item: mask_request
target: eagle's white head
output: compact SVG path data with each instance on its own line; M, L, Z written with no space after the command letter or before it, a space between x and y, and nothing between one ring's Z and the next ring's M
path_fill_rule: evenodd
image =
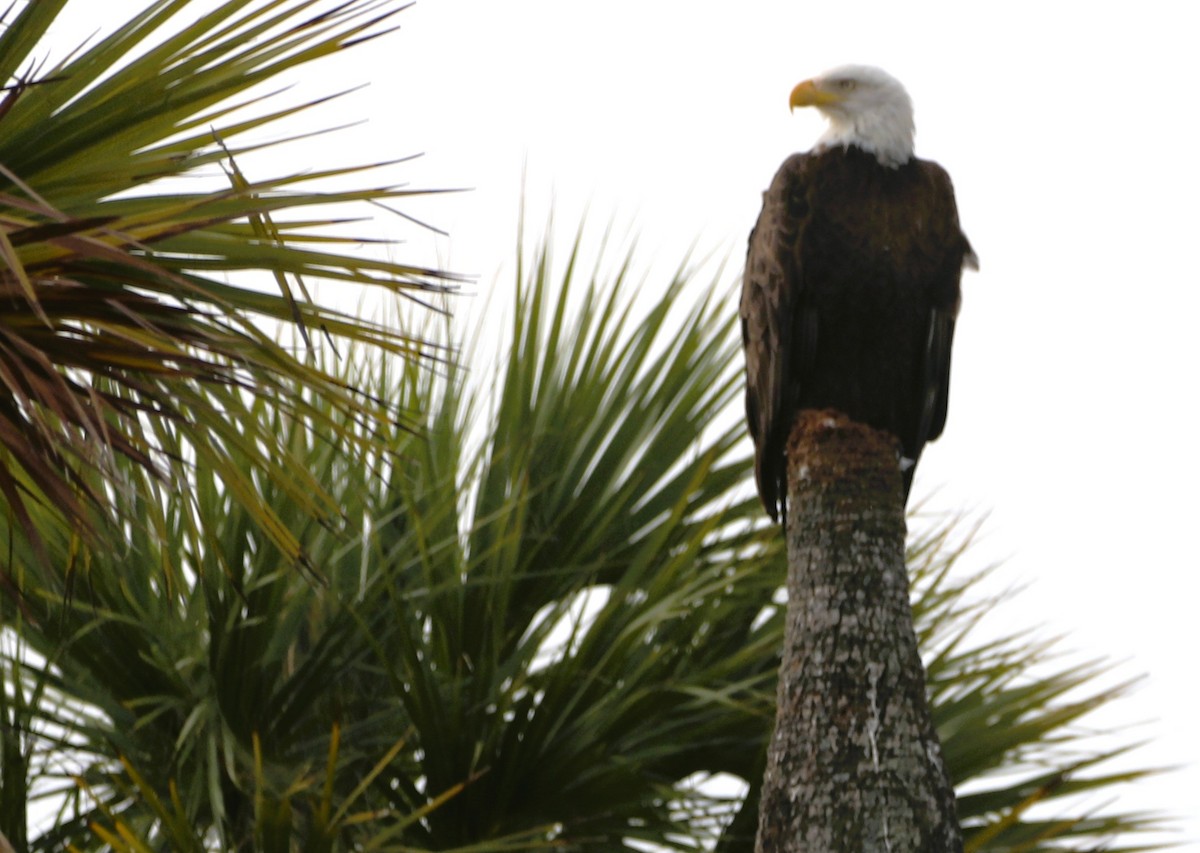
M830 126L818 141L818 148L853 145L875 155L881 164L894 168L908 161L914 154L914 128L912 103L905 89L899 81L879 68L859 65L850 65L837 68L797 85L791 94L790 107L816 106L829 121Z

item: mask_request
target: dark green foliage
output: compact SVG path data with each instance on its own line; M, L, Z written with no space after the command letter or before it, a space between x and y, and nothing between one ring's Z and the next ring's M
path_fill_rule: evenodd
M283 453L257 420L230 421L241 393L271 394L302 418L322 417L324 410L289 394L297 385L363 424L379 416L377 403L312 364L306 347L286 347L262 330L285 325L307 344L317 337L364 342L413 357L426 353L419 339L310 298L309 285L323 280L350 304L366 287L422 297L445 288L445 274L398 262L366 259L359 235L335 236L326 226L361 215L361 202L393 202L420 192L366 184L362 173L377 166L330 161L321 171L243 175L236 161L247 154L298 140L279 137L278 123L330 100L327 91L300 101L272 97L255 86L390 31L402 6L394 0L226 0L199 13L191 0L158 0L86 45L50 44L55 25L86 0L0 4L0 249L0 533L25 539L43 560L46 525L65 523L90 536L119 515L109 491L125 488L116 458L159 472L175 463L145 433L146 419L170 419L199 463L216 471L273 543L303 565L304 550L256 494L251 472L287 485L315 518L336 518L336 509L310 476L277 464ZM339 178L338 190L316 191L313 180ZM343 429L339 439L354 440L356 431Z
M421 417L385 430L375 451L337 439L341 428L301 423L264 396L241 400L231 417L256 419L290 449L287 463L314 476L342 510L345 530L322 528L282 485L261 479L262 498L311 556L319 581L303 577L205 465L181 481L132 491L125 544L108 551L52 540L56 559L74 561L79 581L67 602L33 562L22 578L23 612L9 596L8 727L4 731L4 832L22 838L21 808L11 805L33 779L62 809L51 829L32 833L29 848L200 850L614 850L631 840L681 847L720 840L720 850L751 849L756 791L700 784L717 773L757 781L771 721L783 615L772 602L785 574L777 531L761 527L740 417L737 337L730 300L679 275L641 288L658 296L631 309L624 274L581 285L574 257L560 278L543 252L523 276L508 353L492 365L477 357L473 373L358 351L339 363L347 380ZM1092 850L1100 839L1153 824L1063 798L1138 776L1092 771L1108 754L1090 754L1072 726L1081 715L1120 692L1087 690L1096 667L1026 670L1048 647L1022 637L977 641L974 624L995 601L973 602L950 523L935 523L911 547L918 629L928 660L935 711L956 783L971 787L961 806L972 850ZM167 420L154 435L163 448L180 448L181 434ZM1051 819L1026 814L1035 801Z

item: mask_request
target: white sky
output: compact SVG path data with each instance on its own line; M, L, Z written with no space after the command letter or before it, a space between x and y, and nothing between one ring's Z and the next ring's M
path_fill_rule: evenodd
M401 15L402 30L333 67L314 67L301 81L301 95L318 95L363 81L371 85L324 114L330 121L368 119L336 139L342 163L426 153L394 174L418 187L472 187L473 191L405 207L451 233L449 240L404 230L410 242L396 252L479 275L481 293L510 278L522 185L530 222L540 227L552 202L565 242L586 207L597 232L610 221L637 233L641 256L665 276L691 247L729 257L732 281L766 184L787 153L808 148L822 127L812 110L789 115L786 98L794 83L837 64L879 64L906 83L917 109L917 154L943 163L956 182L962 223L982 260L982 273L965 277L947 431L923 456L916 493L938 489L932 507L990 512L977 564L1006 557L1003 585L1026 583L1030 589L998 613L1006 630L1042 624L1084 655L1122 660L1121 676L1148 674L1143 687L1101 719L1106 724L1146 723L1135 734L1152 742L1130 760L1137 765L1188 765L1184 771L1130 786L1119 804L1185 815L1188 849L1200 849L1200 738L1196 699L1200 634L1200 563L1194 543L1200 488L1196 427L1200 292L1195 263L1198 194L1196 86L1200 79L1194 8L1185 2L1092 3L1013 0L1004 3L613 0L604 3L543 0L422 0Z
M1189 768L1129 787L1121 805L1183 814L1191 850L1200 846L1200 734L1197 727L1200 567L1194 540L1200 506L1200 452L1197 445L1200 285L1194 261L1200 176L1196 156L1197 22L1184 3L686 2L678 0L566 3L549 0L423 0L404 14L404 29L364 72L395 107L395 123L373 112L371 124L403 150L428 152L412 170L416 183L475 187L439 210L438 224L452 232L447 258L490 284L498 267L510 264L523 164L531 220L540 222L552 199L565 237L586 206L595 224L633 224L642 253L667 273L691 245L740 261L764 188L786 154L807 148L823 127L814 111L787 112L787 96L795 82L848 61L881 65L905 82L916 104L918 154L943 163L955 180L963 225L982 259L982 273L965 277L947 432L923 457L917 491L938 489L931 506L990 512L979 562L1007 558L1001 582L1030 588L1000 613L1002 631L1042 624L1084 655L1125 661L1120 676L1148 675L1145 685L1098 720L1107 725L1147 722L1135 734L1153 741L1130 762Z

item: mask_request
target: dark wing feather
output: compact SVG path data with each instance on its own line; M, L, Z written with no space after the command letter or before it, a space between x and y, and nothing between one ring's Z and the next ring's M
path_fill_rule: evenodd
M795 380L815 355L816 315L801 309L802 279L798 250L809 215L806 188L806 168L810 154L794 155L783 164L764 196L763 209L750 236L740 309L746 366L746 406L750 432L755 444L755 472L759 494L769 515L777 522L785 514L787 493L785 447L796 406Z
M929 342L926 350L925 375L926 400L922 411L922 427L918 439L922 444L936 439L942 434L946 421L948 406L951 354L957 312L955 308L935 307L930 312Z
M940 436L945 426L948 408L951 352L957 309L957 303L951 309L941 306L932 308L929 313L928 335L922 365L922 387L923 393L920 410L920 419L913 442L914 456L910 464L903 472L904 495L906 500L910 491L917 463L924 445Z
M951 178L941 167L929 161L918 161L923 173L927 196L922 203L923 209L941 212L924 235L924 257L934 260L929 295L930 303L927 340L921 370L923 397L918 428L915 438L915 457L905 473L904 483L906 499L916 465L925 443L937 439L943 432L947 418L952 346L960 298L960 278L964 266L978 270L978 261L960 226Z

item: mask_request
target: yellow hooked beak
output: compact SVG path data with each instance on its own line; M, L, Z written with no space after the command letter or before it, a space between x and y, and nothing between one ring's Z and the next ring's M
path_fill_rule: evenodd
M792 90L789 103L792 110L801 107L814 106L818 107L837 103L842 99L835 93L821 88L812 80L808 80L799 84Z

